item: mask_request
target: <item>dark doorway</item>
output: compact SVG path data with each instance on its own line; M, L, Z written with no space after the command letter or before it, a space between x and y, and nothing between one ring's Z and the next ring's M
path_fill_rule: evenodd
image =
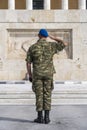
M43 9L44 7L44 0L33 0L33 9Z

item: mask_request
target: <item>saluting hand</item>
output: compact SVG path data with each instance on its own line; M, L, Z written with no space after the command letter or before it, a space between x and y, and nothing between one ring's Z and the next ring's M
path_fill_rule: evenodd
M49 39L50 37L53 41L54 40L58 42L61 42L66 46L69 44L65 42L61 39L57 37L55 37L51 35L49 35Z

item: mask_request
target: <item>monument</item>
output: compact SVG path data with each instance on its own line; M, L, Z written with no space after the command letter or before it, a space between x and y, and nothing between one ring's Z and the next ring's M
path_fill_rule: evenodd
M54 76L54 80L87 80L87 53L86 55L87 49L87 15L86 4L86 0L80 0L76 3L78 3L78 10L69 10L69 4L68 0L62 0L61 7L61 9L51 10L51 5L50 7L52 1L48 0L44 0L43 4L43 10L33 10L33 4L32 0L26 0L25 4L27 8L20 10L15 10L15 5L18 3L14 3L18 1L12 0L8 0L8 9L4 10L0 10L0 80L25 80L27 71L26 68L26 62L25 60L27 51L30 46L36 42L38 38L37 36L39 29L44 28L46 28L50 34L55 35L53 36L59 37L65 41L69 43L69 46L67 47L61 52L54 56L54 64L56 69L56 73Z

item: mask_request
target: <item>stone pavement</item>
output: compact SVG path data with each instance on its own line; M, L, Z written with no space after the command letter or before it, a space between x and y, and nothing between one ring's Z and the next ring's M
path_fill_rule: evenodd
M0 105L0 130L46 130L44 129L49 130L87 130L87 105L62 105L52 106L52 109L50 114L51 116L51 123L49 124L42 124L34 123L33 121L36 117L36 115L35 106L25 105L5 105Z

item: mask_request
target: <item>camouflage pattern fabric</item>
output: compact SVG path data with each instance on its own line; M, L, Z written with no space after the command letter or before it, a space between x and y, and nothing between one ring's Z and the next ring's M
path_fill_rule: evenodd
M53 88L53 75L55 72L55 70L53 64L53 55L59 51L63 50L65 46L63 43L59 42L60 43L54 42L48 42L44 39L41 39L36 42L38 43L36 43L30 47L28 51L26 60L28 63L32 63L33 65L33 81L32 88L36 95L36 109L37 111L44 110L50 110L51 108L51 92Z
M59 51L60 51L66 46L62 43L52 42L48 42L44 39L40 39L37 43L31 46L28 51L26 61L30 63L33 63L33 75L34 77L38 76L40 78L42 76L49 76L47 77L51 78L53 77L53 73L55 73L55 70L53 64L53 55Z
M49 79L34 79L33 84L33 91L35 92L36 98L36 111L49 110L51 109L51 93L53 89L53 81Z

